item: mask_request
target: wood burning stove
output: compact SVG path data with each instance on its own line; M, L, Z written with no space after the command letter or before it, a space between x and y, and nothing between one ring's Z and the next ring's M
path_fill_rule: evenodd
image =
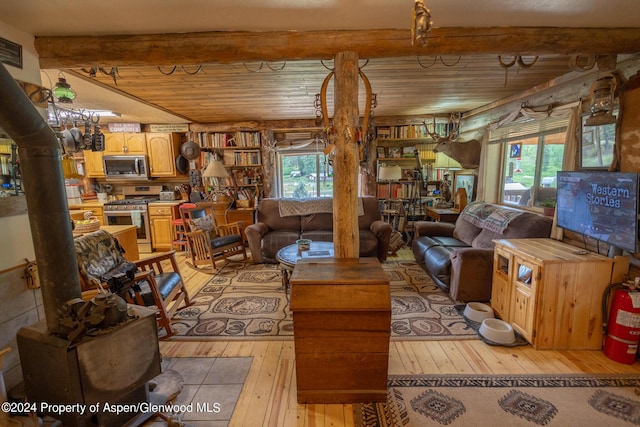
M49 335L43 321L23 328L18 332L17 340L20 353L26 391L30 403L35 403L38 408L56 410L52 405L76 405L86 408L84 414L75 409L66 413L42 412L62 421L65 426L90 427L119 427L139 416L138 412L126 411L118 414L115 410L104 410L106 404L116 408L128 405L132 408L139 406L140 402L149 402L148 381L161 374L161 360L159 352L155 311L142 306L130 306L129 310L137 317L113 327L94 337L86 337L77 344L70 344L68 340Z

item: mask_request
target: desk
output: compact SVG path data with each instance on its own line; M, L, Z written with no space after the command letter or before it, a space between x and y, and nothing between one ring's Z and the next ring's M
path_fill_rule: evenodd
M225 211L225 223L229 223L240 222L240 229L243 242L247 241L245 233L245 228L249 225L254 223L255 210L252 206L248 208L239 208L229 209Z
M439 222L451 223L454 224L457 220L460 214L461 213L452 209L441 209L430 207L425 207L425 214L427 217Z
M389 281L377 258L322 258L318 259L303 259L297 262L291 280L292 289L291 308L293 314L295 358L298 403L321 403L325 404L386 401L391 319L391 309Z

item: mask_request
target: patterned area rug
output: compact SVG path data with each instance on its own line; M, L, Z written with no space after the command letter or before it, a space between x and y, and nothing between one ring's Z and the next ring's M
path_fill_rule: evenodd
M568 375L452 375L390 376L388 383L388 403L354 404L355 425L359 427L423 426L513 426L624 426L640 424L640 376L628 375L588 375L584 374Z
M253 339L258 338L293 338L293 328L292 315L289 309L289 295L283 290L281 272L278 265L230 262L222 269L192 297L193 305L177 312L172 323L178 333L170 339L235 338ZM406 339L478 339L476 332L467 324L454 307L454 303L427 275L414 261L392 261L383 263L383 267L390 280L392 304L392 337Z

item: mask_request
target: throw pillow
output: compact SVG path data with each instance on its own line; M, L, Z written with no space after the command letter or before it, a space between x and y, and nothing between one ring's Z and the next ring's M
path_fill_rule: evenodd
M189 220L190 231L202 230L208 233L210 238L216 237L217 233L215 231L215 227L211 215L207 215L200 218L194 218Z
M403 235L398 231L393 231L390 237L389 250L391 254L392 255L396 255L397 251L402 248L405 244L404 240L403 239Z

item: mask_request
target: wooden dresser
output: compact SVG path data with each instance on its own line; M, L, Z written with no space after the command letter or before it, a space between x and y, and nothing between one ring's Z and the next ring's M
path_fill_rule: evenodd
M628 257L611 258L591 252L583 253L580 248L551 239L532 238L527 239L495 240L493 276L491 306L499 317L508 322L537 349L601 349L603 340L602 325L602 299L604 290L613 281L621 281L628 268Z
M386 388L389 352L391 311L389 281L377 258L341 259L323 258L314 260L304 259L297 261L291 279L291 309L293 313L298 403L344 403L386 401Z

